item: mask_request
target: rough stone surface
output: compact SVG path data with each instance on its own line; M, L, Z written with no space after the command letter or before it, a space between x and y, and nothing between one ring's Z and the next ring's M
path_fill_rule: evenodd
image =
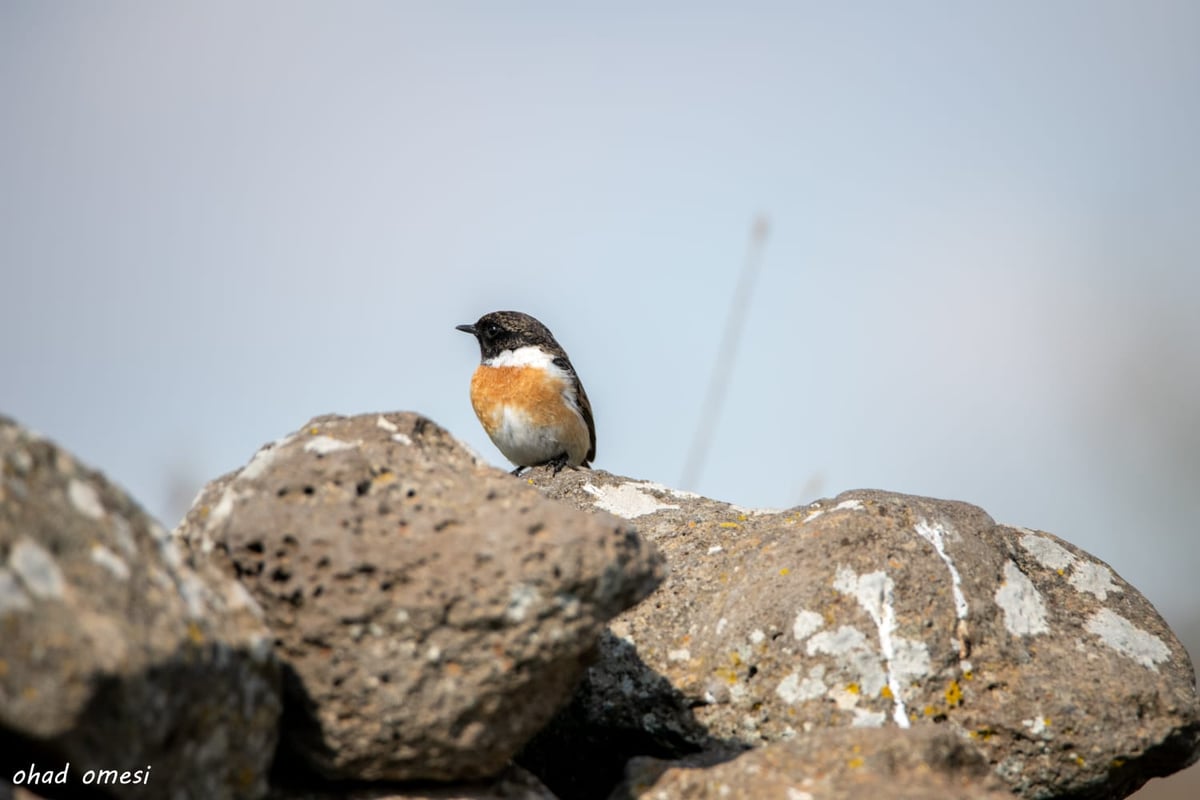
M824 730L786 742L773 742L722 761L702 756L671 763L651 758L636 758L629 764L625 783L613 793L611 800L648 800L742 798L778 798L782 800L859 800L868 796L896 800L929 800L933 798L954 798L958 800L1002 800L1013 797L991 771L986 758L974 746L945 728L924 727L904 730L854 728Z
M167 532L102 475L80 465L67 452L0 417L0 771L9 779L35 761L40 769L59 771L69 761L72 786L89 770L150 771L147 782L106 787L112 796L123 798L253 798L262 796L275 745L280 708L279 672L257 606L241 587L210 568L189 566Z
M789 740L822 729L854 726L903 728L939 724L975 742L1010 789L1026 797L1122 797L1153 776L1174 772L1196 759L1200 720L1194 673L1186 652L1149 603L1105 564L1047 533L998 525L981 510L968 504L860 490L779 513L753 511L597 471L534 471L529 477L550 497L628 517L667 557L671 575L655 596L615 620L572 705L550 727L558 732L588 731L590 745L608 742L610 758L640 752L649 738L658 755ZM521 759L562 795L569 779L537 765L567 764L572 743L568 735L543 737Z
M525 482L484 465L440 427L413 413L316 418L297 432L260 450L245 467L208 485L177 532L195 554L208 556L237 576L263 608L286 670L285 735L289 748L327 777L367 780L458 780L493 776L571 695L605 622L649 593L661 580L661 559L627 522L607 514L585 514L546 499Z
M267 800L558 800L532 773L515 766L510 766L497 777L484 781L463 784L411 786L381 785L351 789L330 788L323 791L310 789L304 790L273 789Z

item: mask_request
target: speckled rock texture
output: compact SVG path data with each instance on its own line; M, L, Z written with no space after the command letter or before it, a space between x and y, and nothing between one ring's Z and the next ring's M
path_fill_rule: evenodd
M702 757L670 762L649 758L632 759L624 784L613 793L610 800L725 800L729 798L778 798L782 800L860 800L864 798L886 798L890 800L932 800L939 797L960 800L1005 800L1013 797L990 769L987 760L973 745L946 729L926 726L905 730L856 728L823 730L786 742L773 742L717 763Z
M119 798L257 798L263 795L276 741L281 704L279 671L259 609L243 588L209 567L192 568L168 534L121 490L55 445L0 417L0 736L0 773L9 779L32 764L57 772L69 761L68 781L80 791L87 770L143 771L142 782L104 787Z
M651 592L661 580L661 558L625 521L608 514L587 514L548 500L527 483L481 463L454 438L426 418L410 413L316 418L295 433L261 450L243 469L208 485L177 532L193 553L208 557L237 576L264 609L286 672L285 740L288 748L326 777L361 780L465 780L498 774L514 754L568 700L607 621Z
M853 491L786 512L756 512L598 471L565 471L556 477L539 468L529 478L549 497L627 517L666 555L671 573L662 588L646 602L617 618L570 706L520 758L558 793L586 797L588 784L603 783L602 766L635 752L660 756L789 740L830 728L941 726L974 742L1009 789L1025 797L1121 798L1153 776L1170 774L1195 760L1200 736L1200 714L1193 668L1183 647L1145 598L1106 565L1048 533L998 525L983 510L966 504L871 491ZM570 761L568 753L583 741L591 766ZM573 776L580 768L595 771L581 780Z

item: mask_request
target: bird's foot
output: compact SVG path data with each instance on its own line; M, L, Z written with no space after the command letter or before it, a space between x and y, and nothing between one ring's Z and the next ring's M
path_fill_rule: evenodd
M556 476L567 464L568 460L568 456L565 452L546 462L547 465L552 467L552 474Z
M526 466L518 466L510 472L511 475L519 477L525 469L529 468Z

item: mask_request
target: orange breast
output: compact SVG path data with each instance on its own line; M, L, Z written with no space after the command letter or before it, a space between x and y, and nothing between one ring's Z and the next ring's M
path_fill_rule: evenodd
M563 379L547 375L545 370L535 367L494 367L482 365L476 369L471 382L471 399L474 410L488 434L493 436L501 422L504 406L511 405L522 409L533 425L558 427L568 431L579 424L579 416L564 403L562 393L565 387Z

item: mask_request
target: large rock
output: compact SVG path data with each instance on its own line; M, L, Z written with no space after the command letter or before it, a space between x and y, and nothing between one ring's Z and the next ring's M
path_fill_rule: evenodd
M208 567L190 568L166 531L105 477L79 464L67 452L0 417L0 735L0 774L10 779L36 765L35 773L60 775L79 792L108 781L90 770L113 770L116 784L103 786L112 796L124 798L261 798L276 741L280 706L278 667L272 657L271 639L246 591Z
M555 791L589 797L588 783L602 783L598 772L573 785L572 771L613 764L638 751L661 756L795 739L825 728L942 725L975 742L1010 789L1026 797L1122 797L1153 776L1170 774L1196 759L1200 716L1192 665L1182 646L1145 598L1101 562L1047 533L999 525L974 505L860 490L789 511L760 513L604 473L535 470L531 477L549 497L627 517L667 555L671 575L655 597L616 619L570 708L521 756ZM586 764L570 758L580 740L590 748Z
M925 726L908 730L851 728L816 731L791 741L770 743L732 758L693 757L673 763L645 757L631 760L625 782L613 794L611 800L689 798L693 800L724 800L728 798L778 798L785 800L852 800L877 796L891 800L930 800L934 798L954 798L958 800L1005 800L1013 797L991 772L986 759L975 747L949 730Z
M585 514L546 499L525 482L486 466L438 426L413 413L316 418L299 431L259 451L245 468L208 485L177 532L195 554L207 555L236 575L263 607L287 672L288 699L284 727L289 747L326 777L364 780L465 779L495 775L571 695L605 622L649 593L660 581L661 558L624 521L606 514Z

